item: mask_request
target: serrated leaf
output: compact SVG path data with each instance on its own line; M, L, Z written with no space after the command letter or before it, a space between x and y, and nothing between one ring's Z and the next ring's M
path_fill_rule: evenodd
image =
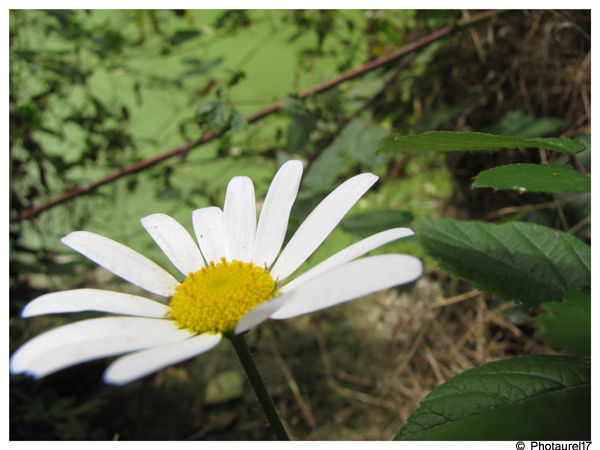
M567 293L562 302L546 302L541 305L545 312L536 317L536 325L538 329L538 336L549 344L580 355L589 355L591 351L591 296L590 291L573 290Z
M591 177L568 167L552 165L528 164L513 164L485 170L477 175L472 185L475 188L493 188L499 190L517 190L521 192L554 192L591 191Z
M544 302L561 300L568 290L590 286L590 247L578 239L566 233L532 223L514 222L499 225L475 221L461 221L450 219L419 219L414 227L420 243L428 253L436 259L442 268L462 279L469 281L477 288L502 299L522 301L532 307Z
M382 139L378 152L415 152L432 151L437 152L490 150L524 148L538 148L552 150L567 153L576 153L585 150L585 145L577 141L565 138L522 138L510 136L503 136L474 132L460 132L435 131L419 134L411 134L407 135L393 134Z
M341 229L345 231L356 235L360 237L366 237L375 233L396 227L400 227L407 226L412 221L413 217L409 212L387 209L381 209L351 216L344 219L340 224Z
M462 373L450 379L430 393L421 403L419 408L410 416L407 423L396 436L396 440L519 440L539 441L560 440L589 440L591 433L590 363L588 359L557 356L535 355L489 363Z

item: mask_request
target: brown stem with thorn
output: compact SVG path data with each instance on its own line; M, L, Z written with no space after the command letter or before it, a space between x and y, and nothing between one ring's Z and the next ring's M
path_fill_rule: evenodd
M112 173L92 183L69 191L57 198L21 212L16 219L20 221L33 218L42 212L82 194L90 192L101 186L128 175L141 171L167 159L177 156L183 156L189 151L201 145L209 142L219 137L223 131L213 131L203 135L200 139L188 142L180 146L155 156L135 163ZM324 92L344 82L355 78L395 60L405 55L429 44L449 34L453 31L497 15L500 11L485 11L459 21L453 26L448 25L432 33L380 58L372 60L357 68L346 72L338 76L299 93L298 98L303 99ZM247 117L247 123L256 122L280 110L285 106L282 100Z

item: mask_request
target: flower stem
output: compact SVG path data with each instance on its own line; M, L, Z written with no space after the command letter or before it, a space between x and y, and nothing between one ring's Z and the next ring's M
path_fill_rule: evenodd
M263 382L257 367L255 363L249 348L242 334L237 335L228 336L233 345L245 371L265 414L267 417L278 440L291 440L284 428L276 411L272 400Z

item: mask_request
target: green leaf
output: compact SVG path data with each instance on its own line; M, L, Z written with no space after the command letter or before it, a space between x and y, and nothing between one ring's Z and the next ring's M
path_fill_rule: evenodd
M361 163L365 168L372 169L383 166L389 159L390 155L377 154L378 141L387 134L386 130L369 122L361 120L354 120L347 125L336 140L337 144L343 147L344 152L353 159Z
M590 286L590 246L569 234L536 224L515 221L500 225L474 221L470 222L447 219L419 219L414 226L420 243L428 253L438 261L441 267L459 278L469 281L478 289L488 292L501 299L515 299L534 307L542 302L561 300L566 292L572 289Z
M196 113L196 119L198 123L222 129L228 125L231 113L231 108L227 103L220 100L215 100L206 102L198 106Z
M178 77L180 80L189 77L203 75L217 67L224 61L224 57L220 57L210 60L204 60L201 58L183 58L182 63L186 64L190 67Z
M298 114L295 114L289 124L288 128L286 146L287 151L291 153L299 151L306 145L313 130L317 122L317 118L308 112L302 112Z
M591 177L575 170L563 166L532 164L513 164L494 168L483 171L476 176L472 186L476 188L493 188L499 190L517 190L521 192L531 191L536 192L552 192L591 191Z
M407 423L398 433L394 440L522 440L538 441L561 440L589 440L591 433L590 363L588 359L557 356L536 355L494 362L466 371L450 379L430 393L421 403L419 408L410 416Z
M335 184L343 169L344 160L344 156L342 152L342 147L338 144L336 140L323 150L323 151L314 161L310 166L304 178L304 185L313 193L327 192L331 191Z
M245 116L241 113L235 109L232 109L229 123L229 127L228 133L234 133L240 131L247 125L247 121Z
M156 191L156 200L178 200L182 198L182 193L181 189L174 187L166 187Z
M214 100L199 105L196 111L196 122L200 125L204 125L209 127L216 128L222 131L226 130L231 134L241 130L246 126L246 120L245 116L225 102L220 100Z
M434 130L439 127L445 122L455 117L464 110L464 105L454 105L449 107L442 107L426 113L422 116L414 126L415 130L420 132Z
M358 161L369 170L373 170L384 165L389 160L389 155L380 155L376 154L378 140L387 133L383 129L369 122L361 120L354 120L345 126L341 133L331 144L326 147L310 166L304 181L305 185L313 192L326 192L332 189L345 169L344 164L345 160Z
M408 226L413 218L412 214L402 211L387 209L366 212L345 218L339 226L345 231L361 237L366 237L378 232L397 227Z
M546 342L552 345L577 354L589 355L591 351L591 295L589 290L574 290L567 293L562 302L546 302L541 305L546 312L536 317L536 324L538 328L538 336Z
M530 138L547 135L555 132L568 125L567 121L560 119L548 117L538 118L524 114L519 111L508 111L500 122L483 130L484 132L499 135L507 135L525 138Z
M178 30L171 36L170 41L172 45L176 46L181 44L184 42L197 37L200 35L200 31L191 29L184 30Z
M408 135L392 134L382 139L378 152L400 152L429 151L442 152L457 151L494 150L506 148L539 148L568 153L576 153L585 150L585 145L577 141L564 138L523 138L508 136L502 136L473 132L459 132L436 131L419 134L412 134Z

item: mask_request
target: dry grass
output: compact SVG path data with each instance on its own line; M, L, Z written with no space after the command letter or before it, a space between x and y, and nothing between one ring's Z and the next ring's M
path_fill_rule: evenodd
M452 297L445 297L441 286L451 281L445 275L433 272L419 280L411 292L398 294L394 291L382 292L361 300L318 313L260 328L262 332L250 334L249 340L254 346L259 364L269 374L270 388L276 397L279 410L292 436L304 440L388 440L393 437L425 396L436 387L452 376L487 362L522 355L554 352L534 338L530 318L524 313L519 321L510 316L516 309L514 302L495 303L478 291L470 290Z

